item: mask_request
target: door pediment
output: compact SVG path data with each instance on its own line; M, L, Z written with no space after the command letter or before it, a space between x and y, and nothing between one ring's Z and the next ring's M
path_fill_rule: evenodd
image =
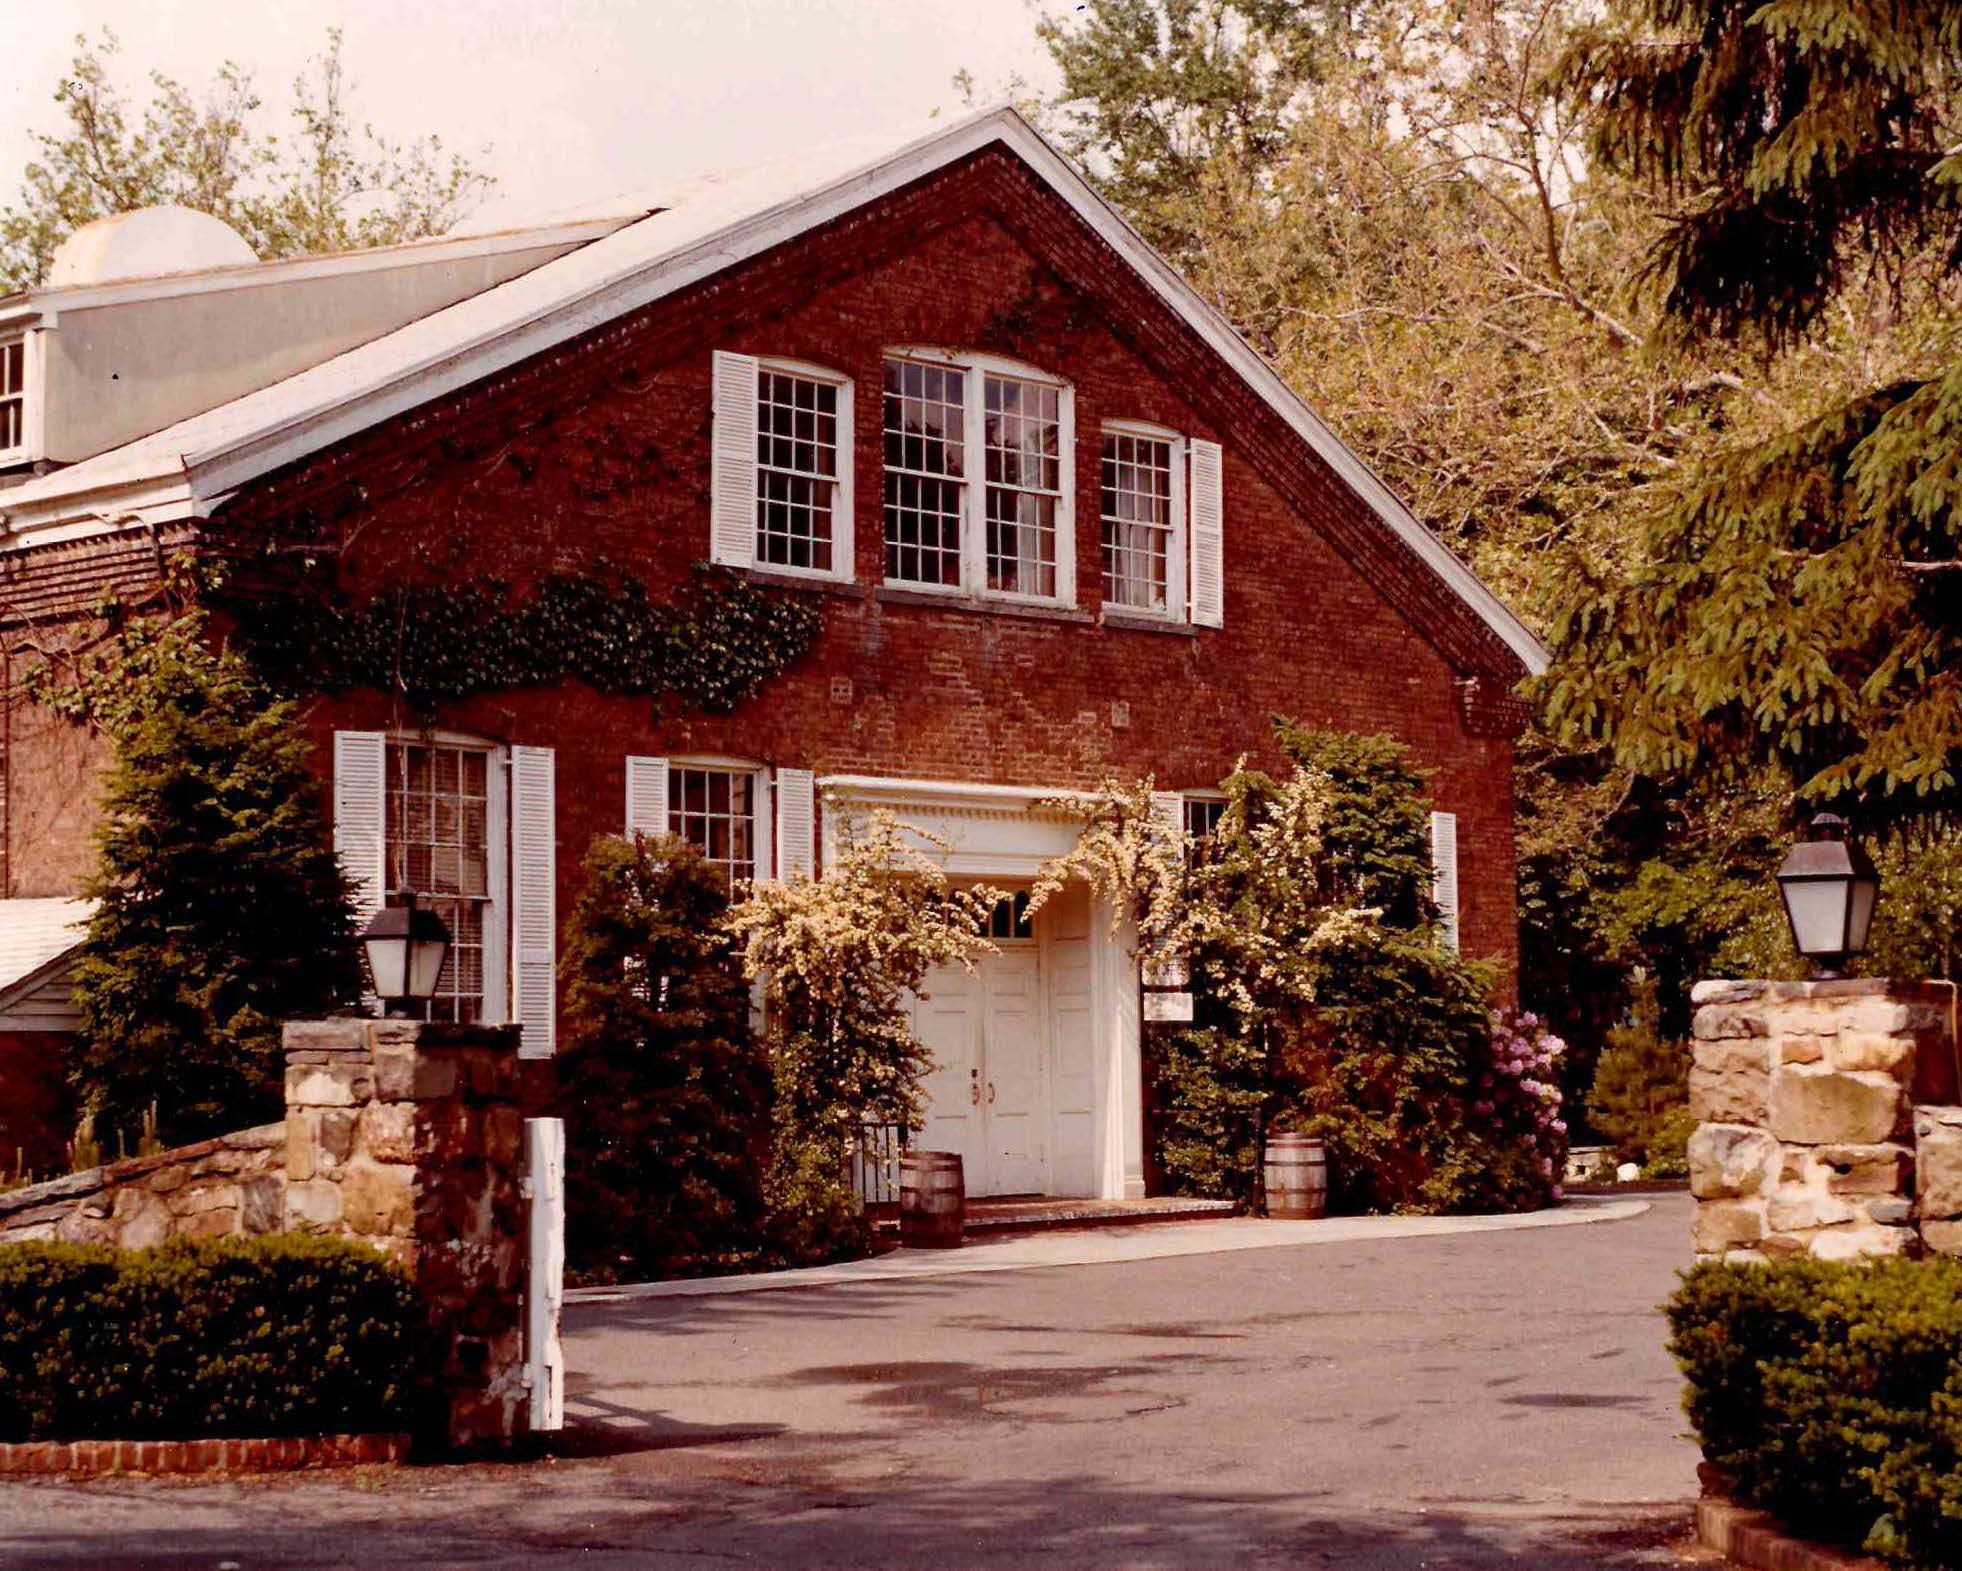
M1083 819L1057 800L1078 795L1065 789L1000 786L885 777L839 775L822 777L818 783L824 810L824 840L828 861L843 827L880 809L892 813L907 831L906 840L954 876L1033 878L1047 862L1072 850L1080 836Z

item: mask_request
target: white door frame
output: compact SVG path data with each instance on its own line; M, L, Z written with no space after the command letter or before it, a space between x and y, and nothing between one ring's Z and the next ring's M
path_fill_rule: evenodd
M1028 882L1051 860L1075 846L1082 820L1048 803L1057 798L1082 794L1065 787L1043 788L858 775L832 775L819 778L820 842L828 863L842 825L873 810L886 809L919 834L915 844L953 876ZM1143 1166L1141 1035L1135 936L1128 916L1115 919L1106 903L1091 903L1092 1032L1095 1106L1091 1129L1096 1199L1142 1198ZM1042 976L1044 1084L1052 1066L1049 977ZM1053 1172L1055 1145L1052 1128L1045 1150ZM1053 1117L1053 1097L1044 1094L1045 1115Z

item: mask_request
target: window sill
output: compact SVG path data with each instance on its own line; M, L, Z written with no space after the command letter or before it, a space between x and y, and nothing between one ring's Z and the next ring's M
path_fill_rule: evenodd
M867 595L867 586L856 582L795 573L771 571L768 567L752 567L743 569L743 576L747 581L762 586L803 591L863 600Z
M1196 637L1196 630L1193 624L1164 617L1130 613L1106 607L1099 617L1100 625L1116 630L1158 634L1189 638Z
M1096 620L1089 613L1074 607L1036 604L1020 601L979 597L962 593L880 585L873 590L872 597L878 603L885 604L1088 625Z

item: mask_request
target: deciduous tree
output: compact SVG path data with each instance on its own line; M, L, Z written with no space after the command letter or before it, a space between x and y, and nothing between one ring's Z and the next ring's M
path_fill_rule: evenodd
M263 259L397 243L443 233L479 204L495 181L432 134L401 141L355 119L339 29L329 29L322 51L293 85L286 132L268 129L250 69L231 60L222 63L202 91L153 71L148 102L134 103L113 80L120 47L113 33L78 37L72 67L52 96L65 121L59 130L38 133L16 203L0 210L0 292L40 284L62 239L93 219L145 206L172 202L212 214L238 229Z

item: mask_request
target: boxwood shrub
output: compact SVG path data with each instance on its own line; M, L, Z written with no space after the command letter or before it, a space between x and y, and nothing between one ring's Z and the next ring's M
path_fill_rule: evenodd
M1760 1266L1701 1265L1688 1272L1668 1307L1673 1351L1688 1379L1686 1406L1707 1460L1730 1476L1740 1499L1767 1509L1796 1532L1928 1566L1962 1567L1962 1262L1892 1260L1837 1265L1803 1259Z
M0 1441L260 1437L400 1430L410 1377L412 1297L407 1273L377 1251L348 1241L304 1234L178 1241L147 1250L126 1251L100 1246L32 1242L0 1246Z

